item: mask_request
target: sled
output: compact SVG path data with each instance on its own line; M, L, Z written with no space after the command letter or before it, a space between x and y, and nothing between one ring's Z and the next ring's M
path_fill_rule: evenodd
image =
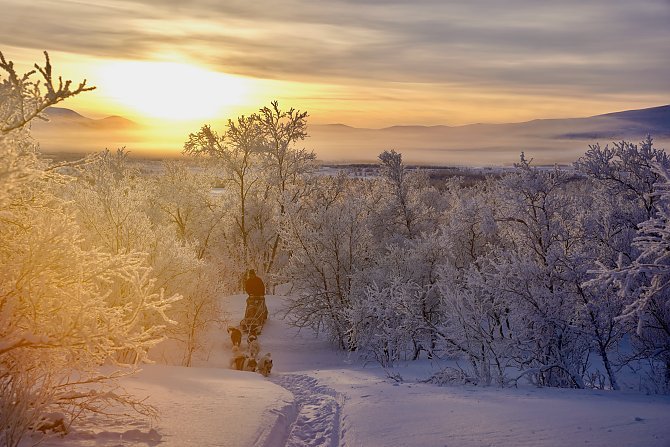
M245 315L240 324L240 329L244 332L251 334L260 334L263 326L268 316L268 311L265 302L265 296L250 296L247 298Z

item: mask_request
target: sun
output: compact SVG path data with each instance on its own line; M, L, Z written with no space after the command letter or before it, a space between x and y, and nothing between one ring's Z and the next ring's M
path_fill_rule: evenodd
M115 61L103 65L99 70L98 88L109 98L147 117L179 121L214 117L227 107L243 103L247 97L249 80L241 77L209 71L193 65L171 62L131 61Z

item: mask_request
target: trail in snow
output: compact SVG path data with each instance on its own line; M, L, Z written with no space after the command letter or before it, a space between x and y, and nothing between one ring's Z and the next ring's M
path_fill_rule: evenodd
M297 411L294 418L286 421L286 435L285 446L290 447L316 446L323 447L340 447L341 429L340 419L341 415L341 408L344 401L343 396L330 388L320 384L316 379L305 375L293 374L282 374L271 377L273 382L291 392L295 398L294 407Z
M632 393L585 390L539 389L532 387L510 389L464 386L439 387L414 381L427 377L435 371L434 364L420 361L398 366L394 371L409 379L402 383L388 381L387 372L373 365L367 366L334 349L330 343L307 330L298 332L278 316L283 297L269 296L267 302L271 314L261 335L262 353L271 352L275 364L270 377L230 369L231 343L224 330L215 327L207 336L209 347L193 368L148 364L138 375L122 380L122 386L139 397L145 397L161 411L161 421L143 421L135 417L121 418L95 417L66 436L49 439L40 445L54 447L149 447L197 447L246 446L262 447L305 446L341 447L352 446L397 446L430 447L449 445L462 447L501 446L560 447L578 445L605 447L643 446L670 447L670 399L666 396L646 396ZM221 299L233 322L243 313L246 295ZM27 438L20 447L33 446L39 439Z

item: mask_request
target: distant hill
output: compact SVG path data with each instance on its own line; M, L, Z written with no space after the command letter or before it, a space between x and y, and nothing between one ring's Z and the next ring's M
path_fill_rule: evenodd
M352 162L373 162L382 150L393 149L402 152L404 159L414 163L470 165L489 164L510 164L517 161L521 150L540 163L571 163L584 154L590 144L598 142L605 144L623 139L638 142L649 134L654 138L658 146L670 149L670 104L658 107L618 112L581 118L551 119L540 119L517 123L489 124L474 124L459 126L395 126L379 129L356 128L339 125L310 125L308 131L310 137L304 145L314 150L321 159L331 162L343 159Z
M94 119L88 118L70 109L55 107L50 107L45 110L45 114L50 121L35 120L33 124L33 129L38 131L55 127L68 127L84 129L101 130L114 130L139 128L138 124L125 118L118 116L111 116L100 119Z
M667 130L670 129L670 104L662 106L644 109L632 110L601 115L635 122L648 126L656 126L664 128Z
M61 120L89 120L89 119L72 110L65 108L54 107L50 107L45 110L45 114L52 120L54 119Z
M597 129L591 132L579 133L567 133L565 136L569 138L622 138L628 135L643 135L650 134L657 138L661 138L670 137L670 105L666 105L657 107L604 114L585 119L592 120L596 126L606 120L610 120L609 125L607 129Z
M403 154L403 159L412 164L457 165L508 165L517 162L521 151L540 164L571 163L584 154L590 144L598 142L604 145L613 141L626 140L638 142L648 134L652 135L658 147L670 150L670 105L604 114L589 117L558 119L540 119L518 123L422 126L418 125L398 125L380 129L358 128L342 124L308 125L309 138L300 144L315 152L319 160L330 163L376 163L378 155L384 150L395 149ZM53 107L46 110L50 122L35 121L32 132L40 141L42 149L46 152L99 151L105 148L127 147L134 151L141 150L155 154L168 150L172 156L180 153L188 133L175 135L172 140L156 141L156 133L147 132L143 126L119 116L112 116L101 119L89 119L70 109Z
M57 107L49 107L44 111L49 121L35 120L31 123L31 131L40 143L40 147L43 152L54 154L64 154L97 152L107 148L114 149L122 147L136 147L146 138L143 134L143 127L132 121L119 116L111 116L100 119L94 119L86 117L70 109Z

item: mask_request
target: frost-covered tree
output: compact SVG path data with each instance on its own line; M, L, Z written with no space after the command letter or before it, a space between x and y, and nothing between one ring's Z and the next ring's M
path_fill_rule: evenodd
M236 290L236 284L225 255L217 252L226 215L225 208L218 195L212 194L212 177L204 172L193 171L184 162L165 162L163 173L150 180L149 190L150 200L154 207L154 212L149 214L155 236L157 252L150 259L162 286L169 290L176 290L185 297L173 306L170 315L178 324L170 327L169 337L180 342L183 347L180 364L190 366L195 355L212 348L204 345L204 335L211 325L221 323L224 317L219 309L217 297L226 291Z
M499 270L500 287L511 299L519 303L515 311L521 314L521 325L513 329L521 332L517 337L521 354L517 359L521 368L532 368L535 380L541 385L584 387L582 376L588 352L588 342L581 337L574 325L575 296L571 286L574 282L571 275L576 274L572 259L579 254L580 227L573 222L580 217L579 204L568 188L571 181L570 175L557 169L545 171L531 167L523 155L515 173L502 178L500 185L512 193L510 199L499 202L496 219L501 227L502 238L510 242L513 249L503 254L501 265L508 268Z
M598 144L591 147L574 165L590 179L592 187L589 194L583 194L583 200L591 203L589 236L594 255L592 264L601 266L600 270L606 269L615 270L628 266L640 256L640 245L633 242L640 224L656 216L661 203L659 194L655 192L656 185L665 181L661 171L669 169L670 162L665 151L654 147L652 137L648 137L638 145L623 141L602 149ZM599 352L604 353L606 346L609 351L628 333L632 335L638 349L633 354L611 359L601 354L613 388L618 387L611 369L625 365L631 360L647 357L650 351L643 346L647 344L630 329L632 319L617 318L630 302L630 297L617 292L615 285L610 281L603 281L601 275L592 281L590 276L584 276L586 283L580 288L592 334L596 342Z
M495 189L495 182L492 178L468 188L456 183L451 186L450 208L444 213L439 226L439 235L438 242L444 246L449 255L449 264L459 269L463 269L476 262L478 258L491 251L493 247L500 243L498 236L498 226L494 217L494 209L497 200L490 192Z
M353 301L352 312L356 347L367 355L373 357L382 367L391 367L397 361L415 357L412 341L418 339L419 332L423 329L426 323L416 319L417 312L421 307L426 290L416 284L399 277L389 279L384 286L379 286L374 282L367 286L364 297Z
M264 170L269 176L269 184L272 194L267 198L275 200L279 208L279 216L284 216L286 205L299 202L302 197L306 196L309 190L309 183L305 183L305 175L313 171L313 162L316 157L314 153L294 146L307 137L307 112L294 109L282 110L277 101L273 101L270 106L263 107L258 111L257 118L265 141L264 164ZM281 238L278 230L269 242L264 254L262 269L265 273L273 273L275 269L275 263L278 258Z
M459 359L463 359L466 363L461 377L476 384L505 386L509 385L508 368L513 365L516 349L513 328L516 322L514 316L521 316L520 309L515 309L509 295L497 289L499 285L499 276L500 260L493 252L478 258L477 263L470 264L467 268L457 268L452 264L445 264L440 272L438 284L443 301L444 313L443 328L440 333L444 351Z
M134 251L112 252L86 242L83 230L74 217L71 205L58 194L69 177L57 174L58 166L43 161L29 137L27 126L45 107L86 90L85 81L72 91L68 80L54 85L49 58L45 67L35 67L42 77L41 82L33 80L34 71L23 75L16 73L13 64L0 56L0 252L0 357L0 434L4 445L15 446L28 432L55 427L65 431L75 419L88 412L109 412L111 405L119 403L149 415L155 415L154 409L119 389L114 380L147 359L148 350L163 339L165 327L172 323L165 313L180 296L166 294L156 286L152 271L145 263L145 255ZM102 364L113 367L102 371Z
M304 149L295 148L295 144L307 138L307 112L297 110L293 108L282 110L277 101L273 101L270 107L264 107L259 110L257 117L265 142L267 161L267 165L271 170L272 179L271 183L278 191L277 199L281 205L293 202L299 197L295 195L297 191L291 191L291 186L297 184L300 176L312 170L312 163L315 158L315 154Z
M80 233L68 210L51 197L49 205L43 203L41 209L25 209L12 212L12 225L2 225L3 244L0 253L3 268L1 279L3 298L0 307L0 340L0 384L2 399L0 418L5 435L17 436L16 425L36 431L47 414L58 414L65 430L77 417L90 411L107 412L109 405L115 402L134 406L145 414L153 415L155 410L119 390L114 378L131 372L135 366L147 360L148 351L164 338L165 328L171 322L165 313L179 296L168 297L156 287L149 268L144 265L144 256L136 253L122 254L109 254L82 246ZM99 367L106 364L116 366L106 372ZM20 223L20 229L11 227Z
M198 259L216 257L214 245L219 236L226 213L220 198L212 193L213 176L207 173L195 171L182 161L165 161L163 165L163 172L154 179L153 187L150 191L150 201L154 212L150 217L155 224L167 224L176 230L177 238L184 244L192 244L196 250Z
M389 220L397 222L405 233L408 238L416 236L418 232L416 228L416 207L412 207L410 203L409 193L408 174L405 166L402 161L402 154L398 153L394 150L382 152L378 157L381 163L381 171L382 175L389 183L391 191L390 197L391 213L395 215Z
M239 263L243 263L242 270L249 264L256 255L250 251L250 241L254 220L260 217L253 214L255 201L264 188L264 184L259 171L259 154L265 150L265 142L256 115L238 117L237 121L229 120L226 133L220 136L207 125L203 126L198 133L189 135L189 139L184 146L184 153L196 156L204 156L221 169L221 186L225 189L231 188L231 194L234 205L237 210L234 216L236 240L231 243L240 246L242 252L240 256L235 256Z
M151 238L146 236L152 232L150 220L145 211L150 207L147 185L140 175L139 170L131 166L128 153L124 148L114 152L106 150L93 162L84 167L76 182L69 183L66 193L71 198L76 209L80 225L85 229L87 241L93 246L99 246L111 253L128 253L132 251L140 251L147 252Z
M351 320L353 275L371 263L372 252L371 239L366 221L368 213L363 201L353 199L360 196L360 185L352 183L344 175L332 178L328 177L319 180L319 186L311 196L303 199L301 203L287 204L280 226L284 248L291 254L280 278L293 285L293 293L287 299L287 317L292 324L298 327L309 327L319 332L324 332L332 337L342 349L356 349L355 340L352 336L353 325Z
M439 300L434 286L437 278L437 267L446 255L440 245L435 243L437 236L436 225L439 213L443 211L445 202L428 183L427 177L408 170L402 162L402 155L394 151L386 151L379 155L382 176L362 181L353 181L361 191L353 200L358 200L369 211L365 223L373 241L371 246L374 250L367 263L361 263L359 269L351 273L353 277L351 293L353 336L362 356L371 356L384 365L389 366L401 358L418 358L423 351L432 357L435 346L436 331L435 326L440 318L438 310ZM383 340L382 333L393 336L393 341L388 344L377 342Z
M400 245L390 245L378 250L371 263L354 275L355 288L352 293L354 328L354 335L363 354L367 351L379 362L386 367L401 359L417 359L423 351L429 358L434 356L440 332L442 317L437 285L438 270L447 257L444 247L436 242L434 233L424 238Z
M666 167L670 166L670 160L664 150L653 147L653 139L649 136L638 145L625 141L614 143L612 149L607 146L601 148L599 144L591 145L585 155L575 162L575 167L580 171L596 179L600 180L610 195L620 195L627 202L636 206L642 212L642 217L633 209L627 212L630 225L634 228L640 222L653 216L655 209L656 197L652 194L655 184L662 178L654 167L657 163Z
M497 180L489 179L469 188L454 186L456 190L452 194L454 204L445 215L437 242L447 254L447 260L439 266L437 285L440 291L442 322L438 333L442 350L451 355L465 360L467 365L458 378L485 385L495 384L502 386L508 385L507 369L513 362L513 341L511 337L512 308L506 296L493 283L499 278L497 273L498 259L506 245L499 234L500 228L494 217L494 209L499 201Z
M429 224L436 221L442 201L426 199L433 189L422 179L407 172L400 162L395 172L400 176L400 184L387 177L368 179L352 179L343 174L336 177L314 177L309 194L286 206L280 227L284 251L290 254L287 265L281 272L281 278L291 283L301 296L290 301L289 316L295 324L324 329L345 349L356 349L362 356L371 357L387 366L402 358L417 358L422 351L432 355L435 347L435 327L440 318L437 311L439 302L434 285L437 277L437 267L445 256L440 246L435 244L436 233ZM380 331L394 336L394 342L385 343ZM410 216L411 239L403 216ZM401 283L414 285L406 288ZM403 200L397 198L400 190Z
M426 175L416 172L409 171L402 161L402 155L393 150L383 152L379 155L382 186L383 202L386 206L380 207L378 221L381 232L397 242L401 239L415 239L423 232L433 232L437 223L436 214L440 207L439 199L436 204Z
M457 349L467 349L475 374L486 382L491 380L491 366L495 366L497 383L504 384L507 380L503 375L508 358L540 385L583 387L583 374L588 353L588 342L582 337L575 324L575 295L574 290L575 260L579 253L580 227L572 224L580 214L578 202L569 192L571 181L570 175L557 169L545 171L533 168L523 155L516 171L496 181L490 193L498 247L482 254L460 273L456 271L445 275L442 286L448 306L446 311L454 332ZM471 228L467 231L482 233L490 224Z
M208 244L207 239L219 222L221 209L210 214L208 206L212 201L208 183L196 175L189 175L183 167L167 166L165 172L156 178L145 177L133 166L125 150L115 152L105 151L93 162L82 168L78 180L68 185L67 195L76 211L76 216L84 233L84 240L88 245L101 247L111 254L138 252L144 252L146 265L151 267L157 285L169 294L179 294L184 298L173 307L169 315L177 323L168 329L170 339L179 341L183 354L179 362L186 366L190 365L195 351L206 348L202 343L202 335L208 325L222 320L215 300L222 286L215 264L201 255ZM175 362L174 358L165 358L166 361ZM146 325L152 325L153 321L147 320ZM178 200L173 194L179 191Z
M72 88L72 80L63 81L59 75L57 82L54 78L48 52L44 52L46 61L44 66L34 64L34 70L21 74L17 73L12 61L6 60L4 56L0 51L0 104L0 134L5 134L21 128L35 118L43 118L40 113L48 107L83 92L95 89L95 87L86 87L86 80L80 82L76 88ZM35 81L35 75L39 72L40 76Z
M630 328L617 318L623 307L623 302L611 285L603 282L585 284L593 275L591 271L597 263L613 265L620 256L630 256L632 238L627 223L621 220L619 213L623 209L617 206L622 198L610 196L594 179L582 179L571 182L568 192L579 198L579 210L572 224L581 236L574 242L574 247L566 265L571 273L569 285L576 296L575 308L576 316L575 323L591 341L593 353L600 358L604 371L591 367L592 372L586 378L589 386L608 387L615 390L619 388L616 372L623 361L618 352L622 339Z
M670 259L670 192L670 167L663 163L658 162L653 167L658 179L654 186L653 201L656 211L654 215L640 224L637 235L633 244L639 251L638 257L628 264L621 256L617 266L609 268L602 264L597 278L590 283L615 284L626 305L618 318L635 322L637 327L633 339L638 357L647 359L652 368L652 377L657 384L657 390L667 392L670 388Z
M277 229L277 218L283 214L286 203L294 203L307 192L304 175L311 171L314 154L294 146L306 137L306 123L307 113L291 109L282 111L276 101L249 116L242 116L235 120L229 120L225 134L219 135L208 126L204 126L198 133L191 134L184 146L184 154L203 156L211 163L221 169L220 183L223 189L222 196L232 202L236 211L232 220L233 226L225 231L225 249L231 256L232 261L238 265L238 271L233 276L239 277L249 266L265 274L273 273L276 259L280 256L280 239Z

